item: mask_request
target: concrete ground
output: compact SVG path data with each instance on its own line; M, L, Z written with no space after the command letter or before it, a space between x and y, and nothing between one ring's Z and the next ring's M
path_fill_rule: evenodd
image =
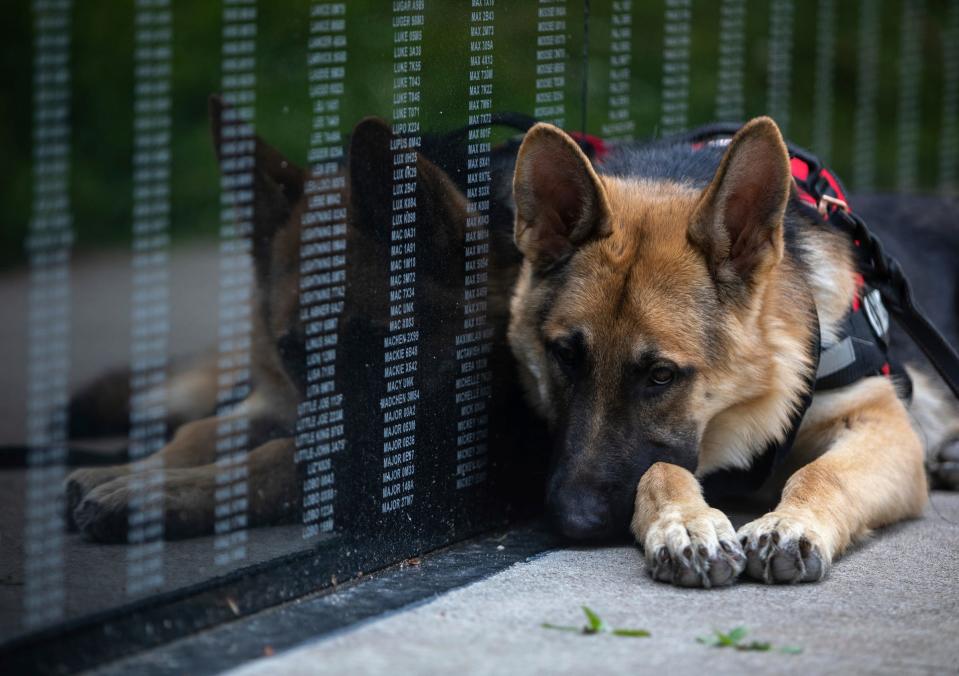
M259 676L263 674L452 674L626 673L711 674L829 674L868 673L892 674L959 673L959 494L936 492L924 518L885 529L838 561L823 583L773 587L746 582L721 590L680 589L653 582L644 572L640 551L631 547L555 550L427 602L232 670L229 676ZM749 639L802 648L802 653L743 652L700 645L695 637L739 626L747 626ZM540 624L583 625L582 605L588 605L612 626L650 630L650 638L584 635L544 629Z

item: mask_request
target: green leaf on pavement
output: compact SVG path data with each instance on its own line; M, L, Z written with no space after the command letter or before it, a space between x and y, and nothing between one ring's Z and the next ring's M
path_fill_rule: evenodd
M743 626L739 626L730 631L726 638L734 644L738 644L746 635L749 631Z
M768 642L760 642L754 641L747 644L740 643L735 646L737 650L744 651L769 651L772 645Z
M754 641L747 643L742 642L748 632L747 627L739 626L726 633L713 629L713 635L696 637L696 641L702 644L715 647L731 647L740 651L749 651L768 652L774 648L770 642ZM803 648L794 646L782 646L777 651L786 654L800 654Z
M580 628L570 626L556 625L549 623L542 623L540 627L547 629L579 633L586 635L593 635L601 633L606 633L623 637L648 637L651 635L649 631L642 629L620 628L612 628L594 611L586 606L582 606L582 610L586 616L588 624Z
M592 610L586 606L582 606L582 609L586 616L588 621L588 626L587 628L590 633L597 633L610 631L605 622Z
M641 629L615 629L611 631L615 636L634 637L648 637L651 635L649 631Z

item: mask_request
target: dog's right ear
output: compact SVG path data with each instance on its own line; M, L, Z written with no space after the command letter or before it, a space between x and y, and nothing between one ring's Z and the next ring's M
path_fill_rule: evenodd
M545 269L567 257L578 246L591 239L605 236L611 233L610 208L604 187L588 159L577 144L564 132L551 124L539 123L528 132L518 152L513 184L516 213L514 238L518 247L526 259L539 269Z
M703 193L690 224L687 238L704 254L713 276L721 287L738 291L749 288L753 280L780 261L784 253L784 217L793 181L787 147L777 126L771 118L761 116L744 125L732 139L713 180Z

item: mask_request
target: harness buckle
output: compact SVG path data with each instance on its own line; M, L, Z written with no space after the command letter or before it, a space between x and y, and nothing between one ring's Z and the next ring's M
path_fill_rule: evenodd
M828 210L830 206L840 209L848 213L849 209L848 205L844 200L824 194L820 196L820 197L817 207L820 214L823 218L827 218L828 214Z

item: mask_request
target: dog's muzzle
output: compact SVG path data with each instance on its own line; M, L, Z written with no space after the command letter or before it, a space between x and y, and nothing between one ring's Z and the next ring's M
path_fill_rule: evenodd
M565 537L577 540L607 540L623 534L625 521L622 515L612 508L609 498L594 489L582 488L551 491L547 499L547 509L555 527Z

